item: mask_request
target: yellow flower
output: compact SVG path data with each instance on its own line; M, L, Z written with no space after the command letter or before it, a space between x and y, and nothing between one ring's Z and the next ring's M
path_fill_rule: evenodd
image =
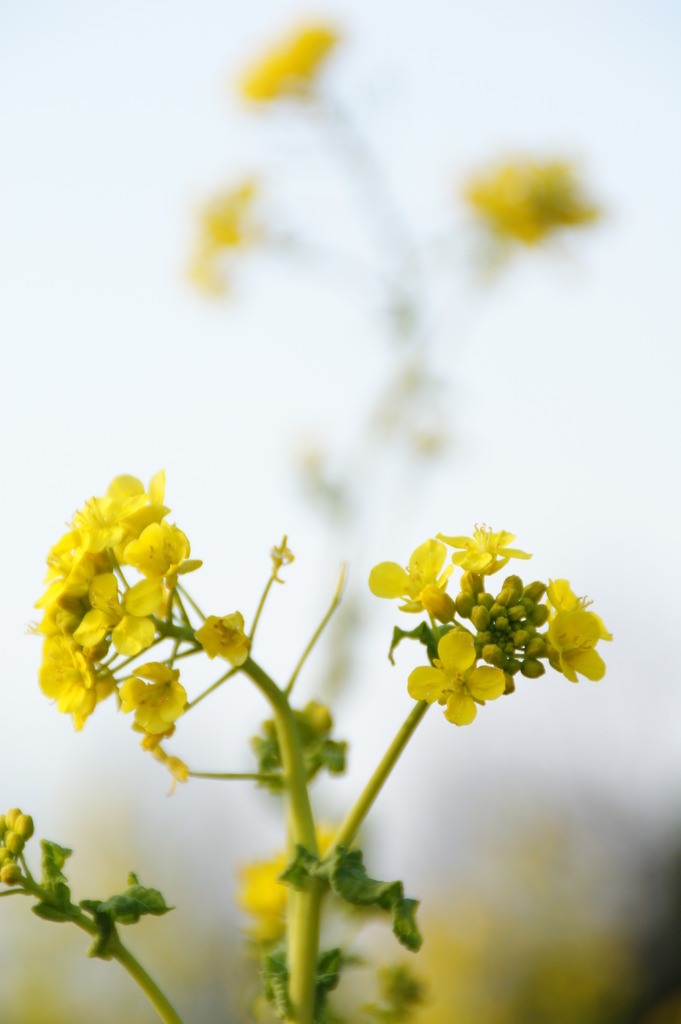
M171 589L175 584L177 575L198 568L202 563L197 560L187 560L190 553L190 544L185 534L175 526L164 522L150 524L144 529L138 538L127 545L122 553L122 562L135 567L150 580L160 580L164 578Z
M473 537L436 535L449 546L463 550L452 555L452 563L470 572L486 575L491 575L506 566L511 558L528 559L533 556L518 549L509 548L508 545L515 539L515 535L502 531L495 533L483 523L482 527L476 525Z
M135 725L149 734L165 733L174 722L183 714L187 701L187 695L184 688L179 682L179 670L171 669L164 665L152 662L143 665L119 688L124 713L135 712Z
M210 294L221 295L227 291L226 281L219 264L221 256L227 251L251 244L260 234L253 215L253 208L257 193L256 183L248 178L236 186L219 192L204 206L199 215L199 234L189 271L190 278L196 286Z
M586 610L587 603L584 598L576 598L567 580L550 581L547 591L548 602L552 608L547 635L549 643L549 659L552 666L563 673L569 681L578 682L577 672L594 682L603 678L606 668L602 658L594 649L599 639L612 640L612 635L608 632L599 616Z
M85 550L96 554L107 548L115 548L139 535L146 526L153 522L159 522L170 511L162 504L165 480L164 474L162 470L152 479L148 495L142 483L137 478L127 475L116 477L110 485L105 496L92 498L73 516L73 527L81 547Z
M240 89L242 96L248 100L259 102L267 102L284 97L304 98L312 92L315 77L320 66L339 39L338 32L329 25L312 23L303 26L277 44L247 70L241 78Z
M143 580L128 590L120 602L117 580L112 572L96 575L90 586L89 597L92 609L86 613L74 634L74 639L84 647L94 647L110 633L112 641L118 653L128 657L136 655L152 644L155 636L155 626L147 616L157 611L163 600L163 590L161 584L152 580Z
M217 656L223 657L235 666L242 665L248 657L250 642L244 631L244 619L240 612L236 612L221 618L216 616L209 616L202 627L194 634L209 657L213 659Z
M538 244L556 230L584 225L598 218L600 210L582 196L574 169L570 164L554 161L540 163L525 159L506 163L487 173L471 179L465 191L465 197L480 220L500 239L528 245Z
M504 671L486 666L475 667L476 655L472 636L461 630L452 630L439 640L438 649L439 658L434 660L435 667L426 666L416 668L408 677L408 692L415 700L426 700L430 705L436 701L442 705L446 704L445 717L451 722L458 725L469 725L477 715L476 703L484 704L486 700L496 699L504 692L506 685Z
M43 658L39 674L39 681L42 692L48 697L57 701L57 707L60 712L71 714L75 728L80 730L96 705L114 690L114 682L108 673L98 678L91 663L72 639L66 635L54 634L46 637L43 649Z
M452 569L451 565L441 573L447 552L445 545L435 540L428 540L415 549L411 556L406 570L395 562L382 562L372 569L369 578L369 588L375 596L388 599L401 598L405 603L399 606L401 611L416 613L426 610L435 617L441 618L444 613L443 600L448 597L444 593Z

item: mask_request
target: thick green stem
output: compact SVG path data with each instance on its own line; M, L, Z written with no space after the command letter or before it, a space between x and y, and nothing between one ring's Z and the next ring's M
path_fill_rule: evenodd
M420 701L412 710L393 740L357 801L340 827L326 856L330 856L337 847L342 845L347 847L351 844L374 802L412 735L428 709L429 705L426 701Z
M294 714L286 695L250 657L241 667L268 699L274 711L287 797L288 831L288 854L293 857L297 843L314 855L318 854L315 826L308 794L307 779L298 730ZM290 889L288 907L287 962L289 973L289 995L293 1010L290 1020L296 1024L314 1024L317 962L318 958L320 906L325 889L324 883L314 881L303 890Z

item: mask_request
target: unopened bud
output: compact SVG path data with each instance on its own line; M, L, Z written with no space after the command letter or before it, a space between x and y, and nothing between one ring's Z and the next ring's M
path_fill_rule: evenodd
M313 732L319 735L329 732L333 725L333 720L328 708L324 705L315 701L311 701L305 707L303 712L307 723Z
M462 591L476 596L483 591L484 584L482 578L479 574L468 572L463 573L460 584Z
M12 860L12 856L9 850L2 846L0 849L0 867L7 861Z
M505 605L509 605L517 603L523 591L523 583L519 576L512 575L505 579L502 590L497 599L498 602Z
M496 621L495 625L497 630L504 633L509 632L510 628L508 619L504 616L500 616Z
M21 814L20 808L11 808L5 815L5 823L8 830L13 830L17 819Z
M14 862L7 862L0 869L0 882L9 886L17 885L22 880L22 874L21 867Z
M475 599L474 595L463 591L456 596L455 603L456 611L461 618L470 618L475 605Z
M480 592L477 597L477 604L483 606L488 609L491 609L494 603L494 599L492 595L485 592Z
M527 645L525 649L526 656L532 658L537 658L546 654L546 642L542 636L534 636Z
M7 829L5 815L0 815L0 840L2 839Z
M540 627L545 624L549 616L548 607L545 605L537 605L531 616L532 623L537 627Z
M524 676L528 678L538 678L545 673L545 666L538 660L531 658L525 658L521 665L521 671Z
M531 599L532 601L537 602L542 598L547 589L546 585L539 581L535 581L524 588L523 592L523 596Z
M21 814L17 819L14 826L14 831L26 841L32 837L34 833L34 824L31 815Z
M512 676L508 673L505 673L505 689L504 694L507 695L514 693L516 689L515 683Z
M489 664L497 666L504 661L504 656L500 647L495 644L487 644L482 649L481 653L483 660Z
M482 605L476 605L473 610L470 617L473 624L478 631L486 631L490 625L491 619L490 611Z
M526 630L521 629L515 631L513 634L513 642L516 648L525 648L530 640L530 633Z
M428 613L441 623L448 623L453 620L455 611L455 603L451 596L433 584L429 584L423 590L420 596L421 602Z
M5 837L5 847L13 856L17 856L22 853L25 843L24 838L16 832L10 830Z
M516 622L522 620L526 615L526 610L521 604L517 604L510 607L507 612L509 620Z

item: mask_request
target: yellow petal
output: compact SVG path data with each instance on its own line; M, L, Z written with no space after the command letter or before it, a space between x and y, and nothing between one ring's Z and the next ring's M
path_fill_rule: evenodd
M476 657L472 636L463 630L456 629L449 632L438 642L438 655L446 672L451 675L457 675L463 673L473 665Z
M409 561L409 576L419 576L425 579L434 579L438 574L444 563L447 553L445 545L433 539L429 539L414 550Z
M444 713L446 719L454 724L461 726L470 724L475 719L477 712L476 704L470 696L463 691L449 695L447 703L447 708Z
M448 683L447 677L442 671L428 666L423 666L414 669L408 678L408 693L414 700L426 700L430 705L439 699Z
M369 578L369 586L372 593L378 597L391 599L400 597L409 591L409 577L406 571L395 562L382 562L372 569Z
M134 656L151 645L155 636L155 627L149 619L126 615L112 633L112 641L118 653L128 657Z
M127 613L133 616L147 616L156 612L162 603L163 597L163 584L157 579L145 579L136 584L125 593L123 600L123 605Z
M605 674L606 668L605 664L599 654L594 649L587 649L568 652L564 658L574 670L590 680L595 681L602 679Z
M492 700L497 698L505 692L506 684L504 672L500 669L487 666L482 666L474 669L466 679L466 686L471 695L480 700Z

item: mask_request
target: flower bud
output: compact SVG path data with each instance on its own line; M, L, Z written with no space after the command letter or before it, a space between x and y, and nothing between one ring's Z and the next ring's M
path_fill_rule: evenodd
M500 647L495 644L488 644L483 647L481 652L483 660L489 664L497 666L504 662L504 656Z
M12 860L12 856L9 850L2 846L0 849L0 867L6 862Z
M469 593L476 596L483 591L484 584L482 578L479 574L473 573L467 571L462 574L460 585L462 592Z
M525 652L526 656L532 658L537 658L546 655L546 643L543 636L534 636L526 647Z
M8 830L13 830L15 825L16 819L20 816L21 812L19 808L11 808L5 815L5 823Z
M531 616L531 620L536 627L540 627L545 624L548 619L549 615L548 607L545 605L537 605Z
M524 649L530 640L530 634L527 630L521 629L515 631L513 634L513 642L515 647Z
M509 632L510 628L508 619L504 616L500 616L496 621L495 625L497 630L501 632Z
M303 711L306 723L314 733L320 736L330 731L333 725L333 720L328 708L324 705L314 701L310 701L305 707Z
M519 671L520 671L521 665L520 661L514 658L509 658L506 663L506 669L509 674L514 675Z
M22 853L25 843L24 838L16 832L10 830L5 837L5 847L13 856L17 856Z
M501 616L506 616L506 607L498 602L499 601L494 601L490 609L490 614L493 620L495 620Z
M2 840L7 829L5 815L0 815L0 840Z
M32 817L30 815L20 814L15 823L14 831L26 841L32 837L34 833L34 825Z
M515 692L516 688L513 678L510 674L506 672L505 675L505 689L504 694L509 695Z
M17 885L22 880L22 874L21 867L14 862L7 862L0 869L0 882L6 885L11 886Z
M470 616L472 623L478 631L486 631L490 625L491 617L489 610L482 605L476 605L473 610Z
M455 613L455 603L451 596L433 584L429 584L423 590L420 597L425 610L437 620L442 623L447 623L452 621Z
M475 600L474 595L463 591L457 595L455 602L456 612L463 618L470 618L475 605Z
M507 613L510 620L515 622L524 619L526 615L526 610L521 604L517 604L510 607Z
M513 575L505 578L502 590L497 599L498 602L505 605L509 605L517 603L523 592L523 584L522 580L519 576Z
M537 603L545 593L547 588L546 585L539 581L535 581L524 588L523 592L523 596L528 598Z
M484 592L478 594L477 599L477 604L483 606L488 609L491 609L494 603L494 599L492 595Z
M531 658L525 658L521 665L521 671L524 676L528 678L538 678L545 673L545 666L538 660Z

